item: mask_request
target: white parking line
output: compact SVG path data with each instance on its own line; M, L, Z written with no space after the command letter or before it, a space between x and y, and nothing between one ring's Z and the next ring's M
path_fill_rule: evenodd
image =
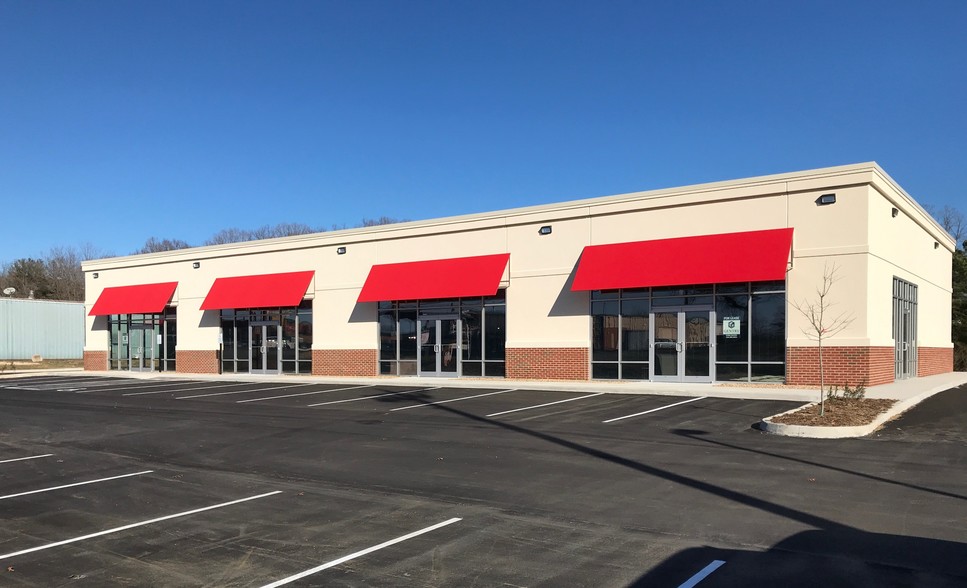
M209 506L139 522L126 525L82 536L6 554L0 555L0 560L85 540L142 526L199 513L261 498L281 493L280 490Z
M119 390L129 388L136 388L140 389L164 387L169 387L173 385L188 385L203 384L206 382L183 382L176 380L169 380L161 382L154 382L146 384L142 384L137 382L133 382L120 384L107 384L96 386L78 387L87 392L108 391Z
M189 392L198 390L218 388L233 386L246 385L244 382L233 382L235 383L219 384L220 385L205 386L184 390L180 388L175 390L163 390L143 392L127 393L121 395L123 396L131 396L155 394L160 394L168 392L174 393L185 392Z
M178 397L175 399L188 399L206 397L228 395L256 392L279 389L284 389L316 385L316 383L307 383L303 384L293 384L282 386L263 388L257 388L237 391L233 391L195 395Z
M362 385L360 386L356 386L316 391L301 393L282 395L277 396L242 400L235 402L240 403L257 402L261 401L295 397L320 394L324 393L349 390L372 387L371 385Z
M602 421L604 423L609 423L625 419L643 415L655 412L688 403L700 400L707 398L708 397L696 397L683 401L660 407L646 411L624 416Z
M361 397L336 401L332 401L307 405L307 407L312 407L343 403L361 401L390 396L409 394L439 389L439 387L413 390L409 390L401 392L390 393Z
M692 588L727 562L720 560L714 560L700 571L684 583L677 588Z
M8 499L22 496L68 488L113 480L152 473L152 470L138 472L110 477L69 484L48 488L28 491L4 496L0 496L0 500Z
M5 463L20 461L29 460L47 457L53 456L55 454L45 454L41 455L11 459L9 459L0 461L0 464Z
M487 417L492 417L522 411L534 409L578 400L602 395L605 393L596 393L588 395L572 398L562 400L538 405L514 409L485 415Z
M263 586L260 588L276 588L332 567L407 540L463 520L460 518L452 518L445 521L405 535L348 555L288 577Z
M439 401L406 406L392 409L390 412L410 409L439 404L449 403L464 400L488 396L510 392L516 391L518 389L510 389L487 393L458 398Z

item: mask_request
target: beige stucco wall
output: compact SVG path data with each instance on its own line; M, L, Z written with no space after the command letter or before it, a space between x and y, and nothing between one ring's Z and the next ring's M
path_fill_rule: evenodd
M841 277L831 293L837 309L853 313L854 321L830 345L892 345L890 296L893 274L920 285L920 344L950 346L950 252L954 246L934 222L873 163L632 194L475 215L95 261L85 263L88 311L105 287L177 281L178 343L179 350L213 350L218 346L218 313L198 310L216 277L312 270L316 273L307 295L313 299L314 349L377 349L376 303L355 303L371 265L510 252L511 258L502 283L508 287L507 347L589 347L588 293L570 291L570 281L584 245L789 227L795 228L787 285L789 300L808 300L822 280L824 267L835 264ZM86 351L109 349L104 319L88 318ZM801 333L806 323L792 307L787 310L788 345L814 345ZM835 205L817 206L815 200L824 193L837 193ZM538 235L538 227L552 225L551 235ZM895 219L889 213L894 205L903 212ZM335 254L339 245L347 248L346 255Z

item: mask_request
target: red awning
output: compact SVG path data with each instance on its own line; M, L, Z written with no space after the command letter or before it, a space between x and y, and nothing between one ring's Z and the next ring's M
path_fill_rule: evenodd
M510 254L491 255L378 265L373 266L358 298L358 302L368 302L490 296L496 294L501 278L509 260Z
M584 248L571 289L577 291L756 281L784 280L791 246L793 228L779 229L588 246Z
M218 278L214 282L201 306L201 310L212 310L244 308L289 307L298 306L304 297L315 271L297 272Z
M161 283L104 288L91 310L88 316L96 316L120 314L147 314L160 313L170 301L179 282Z

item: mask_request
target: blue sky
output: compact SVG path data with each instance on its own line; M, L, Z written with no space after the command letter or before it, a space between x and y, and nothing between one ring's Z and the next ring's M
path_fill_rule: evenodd
M941 207L947 203L967 212L967 3L962 0L895 1L500 1L165 1L10 1L0 5L0 262L42 254L52 247L88 243L107 253L129 254L151 236L201 243L219 229L301 221L312 226L355 225L364 217L388 216L413 220L875 160L921 203Z

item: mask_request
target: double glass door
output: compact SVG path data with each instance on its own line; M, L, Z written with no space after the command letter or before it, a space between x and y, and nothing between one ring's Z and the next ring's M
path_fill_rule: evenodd
M459 346L461 321L456 316L444 316L442 317L421 317L418 323L419 327L418 363L420 376L455 376L459 375L458 365L460 350Z
M127 334L127 346L130 371L153 371L159 369L159 353L160 344L157 325L146 325L132 324Z
M657 310L652 314L652 345L653 355L651 379L657 381L690 382L711 382L713 360L711 341L711 326L715 324L709 308L683 307Z
M254 322L249 324L249 336L251 365L250 372L257 374L280 374L279 352L280 332L280 324L276 322Z

